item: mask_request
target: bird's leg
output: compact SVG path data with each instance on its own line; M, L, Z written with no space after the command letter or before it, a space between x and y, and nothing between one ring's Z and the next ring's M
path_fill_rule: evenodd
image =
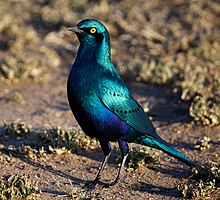
M118 183L123 172L123 168L128 155L127 153L127 155L123 155L122 161L119 165L119 168L117 176L115 180L110 184L111 186L117 184Z
M101 165L100 165L98 173L96 177L93 182L95 184L99 182L101 178L101 174L105 166L106 162L107 162L110 155L109 153L107 156L105 156L103 160Z
M122 160L119 166L119 168L118 173L116 179L110 184L113 185L114 185L118 183L120 179L121 175L123 172L123 170L125 163L126 160L128 155L129 149L127 142L126 142L122 140L118 140L119 146L121 150L122 156Z
M104 153L104 158L101 165L100 165L98 173L95 179L91 182L88 184L96 184L100 181L101 177L101 174L105 166L106 162L107 162L111 152L111 146L109 142L106 142L100 141L100 144L102 149Z

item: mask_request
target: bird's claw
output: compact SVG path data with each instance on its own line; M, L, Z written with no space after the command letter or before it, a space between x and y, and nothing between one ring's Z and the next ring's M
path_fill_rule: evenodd
M117 183L118 185L119 179L115 179L114 181L110 182L111 181L107 182L104 182L99 179L95 179L91 181L87 181L85 185L86 186L95 186L99 184L100 185L101 185L106 188L112 186L116 185Z
M101 182L99 178L97 178L95 179L91 181L91 180L86 182L86 184L84 185L89 186L94 186L98 184L98 183L102 183Z
M119 181L117 180L112 181L114 182L106 183L102 183L103 185L103 187L107 188L115 185L118 184Z

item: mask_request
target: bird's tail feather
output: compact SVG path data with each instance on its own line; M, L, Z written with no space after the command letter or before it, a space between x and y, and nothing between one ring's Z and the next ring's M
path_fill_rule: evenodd
M173 148L163 140L162 141L161 137L159 141L145 137L143 140L143 137L141 143L144 145L156 148L163 151L164 152L173 157L177 159L190 166L191 167L197 167L197 164L195 163L190 159L178 151Z

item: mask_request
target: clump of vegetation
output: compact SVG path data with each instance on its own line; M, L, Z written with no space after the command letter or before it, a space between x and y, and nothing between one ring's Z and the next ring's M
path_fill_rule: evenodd
M17 175L13 175L4 180L1 180L0 183L0 200L13 199L21 198L25 198L33 193L35 193L37 190L37 186L32 184L29 176L25 175L19 175L15 174Z
M43 74L49 67L57 67L60 63L60 59L58 55L55 50L48 45L44 39L39 33L33 26L30 22L33 20L34 12L39 9L39 3L35 1L23 1L18 4L13 1L9 1L5 2L0 2L0 6L3 8L0 17L0 25L1 38L0 36L1 49L4 56L0 57L0 80L8 83L17 81L24 78L29 77L35 78L36 77ZM35 10L30 11L30 6ZM17 7L13 9L11 13L11 7ZM19 18L16 16L20 16Z
M54 128L56 127L50 129L44 130L38 133L37 138L38 136L38 143L40 147L43 146L45 150L46 150L52 153L56 153L60 151L61 152L66 153L70 151L72 152L76 152L77 147L76 144L73 139L73 130L69 128L64 128L66 129L59 127Z
M205 137L202 138L204 139L199 140L194 147L195 149L202 150L206 150L210 148L211 147L209 143L211 139L210 138L205 136Z
M22 103L23 101L23 95L20 93L16 91L14 92L9 96L8 100L14 101L14 102L18 103Z
M201 96L197 96L192 103L190 107L190 114L195 120L199 122L200 120L205 125L218 125L220 122L220 96L219 98L218 94L212 94L212 98Z
M75 152L76 152L78 148L87 150L97 148L99 144L97 140L96 139L92 139L84 134L80 129L74 128L63 128L59 126L51 129L45 130L39 133L38 135L38 139L40 146L46 146L50 152L59 154L63 153L67 153L68 151Z
M33 147L29 145L22 145L22 146L18 148L18 151L26 157L32 160L37 160L44 155L45 155L45 151L42 152L42 148L40 151L40 149L38 150Z
M70 153L70 152L75 153L78 149L82 149L86 150L93 149L99 147L99 143L97 139L92 139L86 135L78 128L63 127L57 126L59 127L54 127L50 129L42 130L37 132L31 136L31 140L27 140L24 145L23 145L17 150L21 153L32 159L36 159L44 155L48 152L57 154ZM17 121L4 122L4 133L7 135L14 135L18 137L22 136L26 136L26 139L32 128L31 124L24 122L19 121L21 120L15 120Z
M208 197L216 188L220 186L220 161L213 163L210 165L205 166L198 170L197 169L193 169L192 171L194 180L191 180L183 186L178 186L179 191L181 192L184 198L188 198L192 199Z
M155 153L152 149L148 147L143 147L144 146L140 147L135 147L131 149L127 158L125 165L126 166L128 171L134 171L138 169L139 167L144 166L149 168L153 168L157 162L158 160L158 154Z
M211 191L216 188L215 186L215 182L214 180L207 183L205 183L201 180L198 181L186 184L183 188L180 189L182 194L184 198L192 199L193 197L194 199L197 198L208 197Z
M17 121L6 122L5 120L4 125L4 133L7 134L18 136L26 136L31 132L31 128L32 128L31 124L24 122L23 122L19 120L15 120Z
M43 156L47 153L61 154L68 153L75 153L79 149L89 150L99 147L99 143L97 139L92 139L88 136L84 134L80 128L76 128L64 127L59 126L48 129L36 131L34 135L33 133L29 139L28 136L31 131L32 125L26 122L22 122L19 120L15 120L17 121L4 122L4 133L7 135L13 135L17 137L25 136L27 141L23 145L18 148L18 151L26 156L31 159L37 159Z

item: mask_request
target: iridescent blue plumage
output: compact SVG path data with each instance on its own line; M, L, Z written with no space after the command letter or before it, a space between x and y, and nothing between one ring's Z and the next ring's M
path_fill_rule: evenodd
M190 166L196 166L195 163L181 153L169 146L155 131L155 129L152 123L140 105L131 95L129 91L120 77L116 69L111 62L110 51L110 41L107 29L98 21L90 19L86 19L78 23L76 26L67 29L75 32L80 42L80 46L74 63L71 70L68 80L67 88L69 104L74 115L79 124L85 133L91 137L96 137L100 142L105 158L95 180L96 183L99 179L103 168L107 160L111 150L110 141L118 141L123 157L120 169L117 177L114 183L118 181L121 169L122 169L129 150L127 142L133 142L159 149L176 158Z

